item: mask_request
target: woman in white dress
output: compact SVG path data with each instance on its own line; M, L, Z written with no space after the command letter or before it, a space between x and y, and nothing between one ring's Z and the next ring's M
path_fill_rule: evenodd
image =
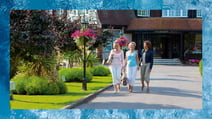
M114 49L112 49L110 53L109 58L112 58L112 62L109 67L112 74L113 84L114 88L114 92L116 93L120 91L120 84L121 72L123 68L124 60L124 56L123 52L120 48L120 46L118 42L114 42L113 45Z

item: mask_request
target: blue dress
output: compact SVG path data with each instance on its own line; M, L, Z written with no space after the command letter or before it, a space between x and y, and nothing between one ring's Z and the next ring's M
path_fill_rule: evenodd
M127 66L130 67L136 67L137 65L136 59L137 53L135 50L133 53L131 53L127 52L127 60L128 58L127 62Z

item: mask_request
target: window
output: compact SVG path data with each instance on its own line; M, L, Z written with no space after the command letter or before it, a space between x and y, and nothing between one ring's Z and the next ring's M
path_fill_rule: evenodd
M73 15L77 16L78 14L78 10L73 10L72 13Z
M162 10L162 16L165 17L187 17L187 10Z
M137 10L137 16L143 16L147 17L150 16L150 10Z
M176 16L180 16L181 15L181 11L179 10L176 11ZM173 12L173 14L174 14L174 13Z
M71 14L71 16L78 16L81 15L79 16L87 15L88 14L88 10L70 10L69 14Z
M89 14L88 13L88 11L86 10L78 10L78 14L81 15Z
M197 17L202 17L201 10L197 10Z

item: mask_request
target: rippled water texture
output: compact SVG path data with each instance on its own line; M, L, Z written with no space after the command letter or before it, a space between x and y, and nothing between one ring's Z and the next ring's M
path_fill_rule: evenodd
M114 118L118 119L137 118L141 119L145 118L152 119L210 119L212 118L212 81L212 13L212 4L211 0L150 0L0 0L0 119L53 119L82 119L86 118L95 119L107 119ZM111 110L9 110L9 94L8 90L9 86L9 49L10 45L9 38L9 10L12 9L163 9L164 7L174 9L201 9L203 13L203 54L204 65L203 74L203 110L115 110L117 109Z

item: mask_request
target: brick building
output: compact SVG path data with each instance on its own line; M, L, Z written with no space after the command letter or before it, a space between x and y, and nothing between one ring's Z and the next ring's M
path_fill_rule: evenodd
M201 12L198 10L97 10L98 18L100 22L102 29L110 29L112 28L124 33L124 34L128 39L137 43L136 49L140 50L144 47L142 46L144 40L149 40L152 42L154 54L154 58L167 59L179 58L182 62L188 59L201 59L202 55L202 25ZM118 32L115 33L118 34Z

